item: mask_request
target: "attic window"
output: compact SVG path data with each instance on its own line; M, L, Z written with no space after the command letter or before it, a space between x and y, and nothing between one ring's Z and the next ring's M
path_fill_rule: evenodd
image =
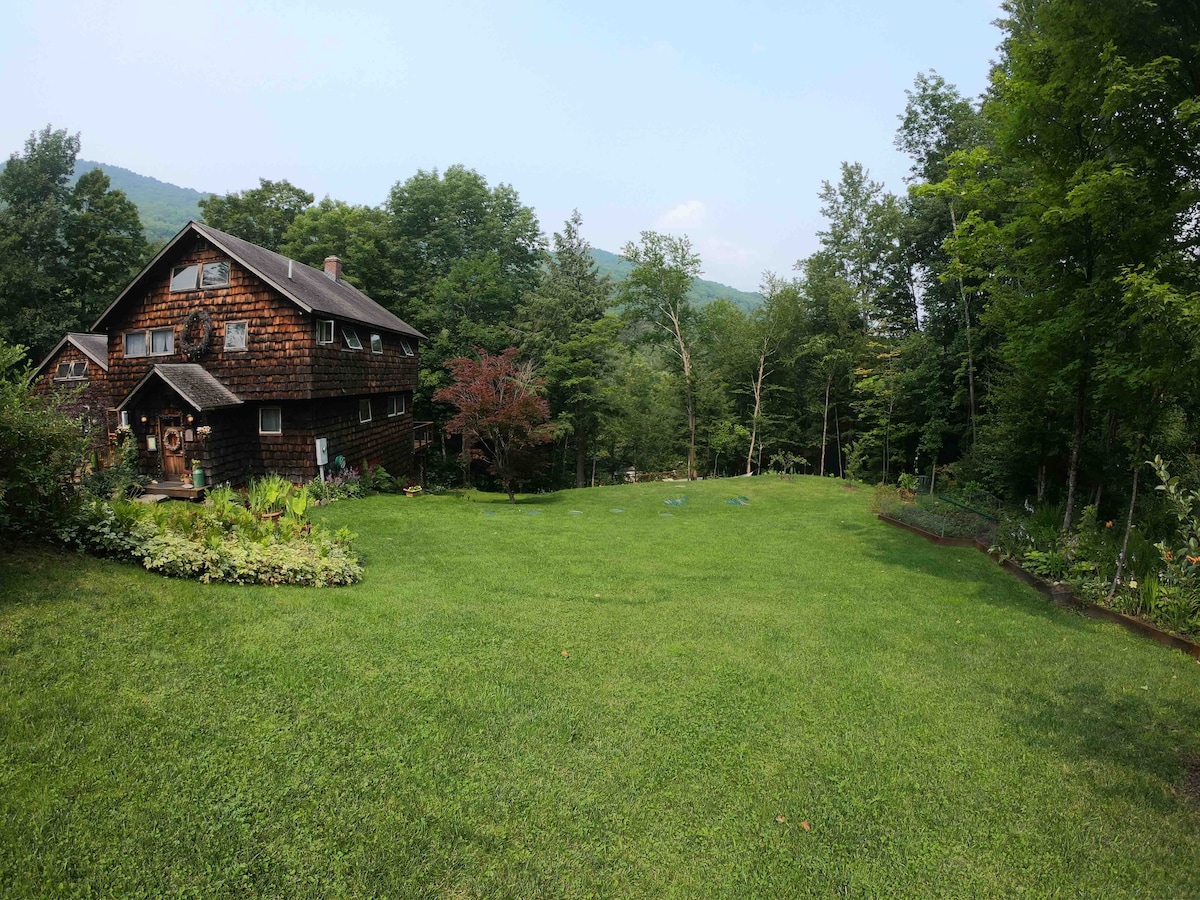
M401 347L405 355L410 357L414 355L414 350L411 341L407 338L401 336L400 341Z
M379 354L383 354L383 343L380 335L372 333L370 336L370 344L372 353Z
M56 370L55 379L57 380L80 379L86 377L87 364L86 361L77 361L73 362L63 362L58 365Z
M229 286L230 264L228 260L214 262L173 267L170 283L170 292L178 292Z
M229 286L230 264L227 260L203 264L200 277L200 288L205 289Z
M342 332L346 347L352 350L362 350L363 346L354 328L347 326L343 326Z
M334 343L334 320L319 320L317 323L317 340L318 344L330 344Z
M196 290L200 266L194 265L178 266L173 268L170 283L170 291L175 292Z

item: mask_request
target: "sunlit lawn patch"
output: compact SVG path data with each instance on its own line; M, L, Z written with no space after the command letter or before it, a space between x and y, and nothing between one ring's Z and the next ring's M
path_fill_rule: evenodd
M0 564L0 893L11 896L98 895L660 896L1035 895L1186 896L1200 894L1200 808L1183 793L1189 761L1200 756L1200 665L1124 632L1051 607L976 551L939 548L873 520L865 494L814 478L645 485L524 498L514 507L499 497L376 497L319 511L324 523L354 529L367 567L362 584L334 589L239 587L168 580L122 565L39 551L19 550Z

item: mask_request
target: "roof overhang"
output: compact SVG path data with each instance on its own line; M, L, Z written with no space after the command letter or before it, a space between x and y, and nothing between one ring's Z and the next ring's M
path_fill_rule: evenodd
M160 364L152 367L120 404L117 409L124 410L131 406L142 391L155 380L161 381L195 411L202 412L241 406L243 402L210 373L198 364Z
M61 339L31 374L31 380L40 376L50 363L61 351L67 343L69 343L98 365L103 371L107 372L109 367L107 357L100 357L82 341L77 339L80 336L75 333L68 333ZM108 336L103 336L106 341Z

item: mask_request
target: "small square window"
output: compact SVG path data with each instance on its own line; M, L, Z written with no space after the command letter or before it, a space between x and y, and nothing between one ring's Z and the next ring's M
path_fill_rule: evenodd
M370 334L370 341L371 351L376 354L383 354L383 343L380 334Z
M400 341L401 347L405 355L410 357L414 355L414 349L410 340L405 337L401 337Z
M227 322L225 325L225 339L224 348L227 350L245 350L247 347L247 322Z
M69 362L62 362L57 367L55 378L67 378L71 377L71 372L72 364Z
M282 434L282 421L281 408L277 407L262 407L259 411L259 434Z
M150 332L150 355L168 355L174 353L174 331L171 327L164 329L155 329Z
M87 368L87 361L77 361L72 365L70 378L81 378L85 377Z
M148 355L149 350L148 346L147 333L143 331L141 332L133 332L124 334L124 355L127 357L143 357Z
M343 326L342 331L344 340L347 347L353 350L362 350L363 346L354 328L347 326Z
M334 320L319 320L317 323L317 340L318 344L330 344L334 343Z
M170 292L196 290L200 268L197 264L192 265L180 266L173 268L170 283Z
M366 423L372 421L372 413L370 399L368 398L364 398L359 401L359 415L360 423Z
M388 396L387 407L387 416L392 417L402 415L406 410L405 396L401 394Z
M230 264L227 260L218 262L206 263L202 266L200 278L200 286L203 289L229 286Z

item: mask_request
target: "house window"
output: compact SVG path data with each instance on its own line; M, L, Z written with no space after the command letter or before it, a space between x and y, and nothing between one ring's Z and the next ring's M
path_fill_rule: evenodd
M359 415L360 423L366 423L372 421L372 413L370 399L368 398L364 398L359 401Z
M352 350L362 350L363 346L354 328L347 326L343 326L342 331L346 347Z
M177 266L173 268L170 283L170 292L178 292L229 286L230 264L228 260L215 262Z
M370 341L371 351L376 354L383 354L383 344L380 334L370 334Z
M205 289L229 286L230 264L227 260L202 264L200 278L200 288Z
M402 415L405 411L406 407L405 398L401 393L394 395L389 395L387 401L387 416L392 417Z
M317 340L318 344L330 344L334 343L334 320L319 320L317 323Z
M86 361L76 361L74 362L62 362L57 367L55 376L55 380L80 379L86 376L87 365Z
M224 348L227 350L245 350L247 347L247 322L242 321L240 322L227 322L225 326L225 339Z
M58 365L55 377L58 378L69 378L72 364L69 362L63 362Z
M280 407L262 407L259 411L259 434L273 434L277 435L282 433L282 416Z
M414 356L414 349L411 342L408 338L402 337L400 339L401 348L406 356Z
M149 332L150 338L150 355L171 355L174 351L174 332L173 328L166 328L164 329L154 329Z
M133 332L124 334L124 355L127 357L142 357L148 355L148 334L144 332Z
M170 292L190 291L196 289L200 266L193 264L174 267L171 274L170 287Z

